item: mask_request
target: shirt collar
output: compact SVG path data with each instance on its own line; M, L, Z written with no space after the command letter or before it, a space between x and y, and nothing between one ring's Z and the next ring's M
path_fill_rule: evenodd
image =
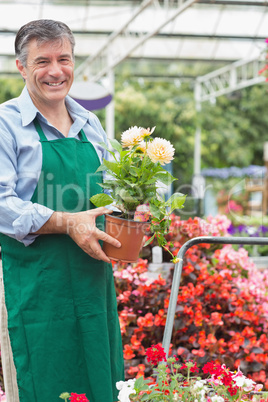
M21 94L18 99L19 108L21 113L22 122L22 126L26 126L30 124L34 119L35 118L38 111L38 110L33 103L26 86L25 86Z
M77 115L88 120L89 120L89 112L83 107L69 96L67 96L65 100L66 102L66 106L68 110L70 113L71 114Z
M39 111L33 103L28 91L27 87L25 86L21 94L18 99L19 107L21 113L22 121L22 125L25 126L29 125L35 118ZM66 98L66 106L70 113L71 114L77 115L83 118L89 122L89 114L87 110L75 101L68 95Z

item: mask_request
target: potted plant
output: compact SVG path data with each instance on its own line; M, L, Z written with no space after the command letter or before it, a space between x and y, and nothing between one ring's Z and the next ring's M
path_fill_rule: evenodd
M106 172L106 177L101 185L109 194L103 192L90 198L91 202L97 207L107 206L111 204L115 206L119 212L120 216L106 215L106 231L112 228L111 235L119 239L122 245L119 249L104 242L103 248L106 254L114 260L133 262L137 260L144 234L149 231L152 235L145 244L149 244L155 237L160 246L165 247L167 242L165 236L168 232L170 221L169 215L176 209L183 208L186 196L180 193L174 193L167 201L160 191L160 186L167 186L176 180L163 166L171 162L174 156L174 149L171 143L165 139L152 137L155 127L150 129L134 126L123 132L121 136L121 143L114 139L109 141L113 149L108 148L105 143L100 144L111 154L111 160L104 160L96 172ZM134 236L131 232L129 224L134 230ZM174 259L174 255L170 252L172 259ZM133 243L138 239L137 245ZM121 233L123 238L118 238ZM144 220L147 222L144 227ZM129 255L133 252L133 257Z

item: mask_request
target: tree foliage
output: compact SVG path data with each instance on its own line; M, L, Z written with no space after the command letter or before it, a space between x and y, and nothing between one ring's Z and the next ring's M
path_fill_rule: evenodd
M0 94L0 103L2 103L10 99L18 96L21 92L24 85L24 84L23 80L18 78L18 79L11 78L7 79L2 78L1 80L0 78L0 89L1 87Z
M267 141L268 121L267 109L268 105L267 86L260 85L244 89L237 98L233 99L223 96L217 99L216 105L212 105L207 103L202 105L201 119L202 133L202 167L228 167L233 166L244 167L252 164L263 165L263 150L264 142Z

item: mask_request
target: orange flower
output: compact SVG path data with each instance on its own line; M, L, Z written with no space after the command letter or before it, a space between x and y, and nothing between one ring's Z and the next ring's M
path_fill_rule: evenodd
M138 340L136 335L134 335L131 337L131 341L132 347L134 350L138 350L140 348L141 344L142 343Z
M135 356L135 355L132 348L128 345L124 345L124 352L123 350L124 355L124 359L129 360L133 359Z
M138 367L130 366L128 370L127 369L127 373L131 376L135 375L138 371Z
M150 327L154 325L154 317L152 313L147 313L144 318L144 326L146 327Z
M164 317L164 310L162 309L160 309L158 313L158 314L155 315L155 319L154 324L157 326L165 326L166 321L166 317Z

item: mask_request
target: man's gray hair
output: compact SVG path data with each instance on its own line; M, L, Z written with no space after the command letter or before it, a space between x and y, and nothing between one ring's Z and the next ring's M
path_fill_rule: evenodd
M22 26L17 33L15 40L15 52L16 56L20 61L24 67L26 67L28 54L28 47L29 43L32 39L36 39L39 45L47 42L68 39L71 45L73 59L74 57L74 52L75 40L72 32L68 26L63 22L46 19L41 19L39 20L32 21Z

